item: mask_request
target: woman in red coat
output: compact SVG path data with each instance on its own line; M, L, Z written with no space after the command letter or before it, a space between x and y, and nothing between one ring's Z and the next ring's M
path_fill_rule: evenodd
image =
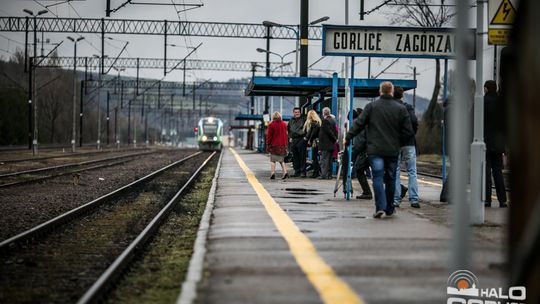
M274 112L272 115L272 122L268 125L267 142L267 150L270 154L271 170L271 175L270 179L275 179L275 170L276 166L275 162L279 162L282 168L283 176L282 174L282 179L285 179L289 177L286 168L284 160L285 157L288 153L288 142L287 127L286 123L282 119L280 112Z

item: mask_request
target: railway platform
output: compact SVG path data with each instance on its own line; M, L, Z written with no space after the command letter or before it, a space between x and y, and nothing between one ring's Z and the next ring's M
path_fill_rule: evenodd
M416 210L403 203L395 216L381 219L373 219L374 204L373 200L344 199L341 191L336 198L333 194L334 181L305 178L279 179L279 168L274 181L269 179L269 163L266 155L243 150L224 149L215 195L214 207L207 238L203 277L197 291L198 302L205 303L446 303L446 291L449 269L451 229L448 223L449 206L439 202L440 180L419 177L421 208ZM473 228L470 269L478 278L481 286L503 286L505 247L506 209L493 208L486 211L486 225ZM360 193L356 180L353 184L356 193Z

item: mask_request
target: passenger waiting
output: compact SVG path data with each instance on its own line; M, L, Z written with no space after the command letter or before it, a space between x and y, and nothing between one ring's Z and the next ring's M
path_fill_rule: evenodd
M285 157L288 153L288 144L287 127L286 123L282 119L280 113L276 111L272 115L272 122L268 125L267 142L267 150L270 154L271 170L271 174L270 179L275 179L275 174L276 162L279 162L281 166L283 174L281 179L285 179L289 177L284 160Z
M369 165L367 153L367 130L365 129L353 138L352 159L354 160L353 169L355 170L357 178L362 190L362 194L355 197L358 199L364 199L371 200L373 196L365 173L368 168L369 170ZM353 119L357 119L363 111L360 107L353 113ZM356 118L354 114L356 112Z
M420 208L419 202L417 178L416 157L416 142L415 137L418 127L418 121L413 106L407 103L403 102L403 89L397 85L394 90L394 97L397 102L404 105L409 113L413 134L410 138L404 140L403 145L400 149L398 157L396 172L396 178L394 198L394 206L399 207L401 201L405 196L408 189L409 201L411 207L416 208ZM401 162L404 162L406 166L408 178L408 188L402 185L400 181L400 176Z
M331 116L330 108L326 107L322 111L323 117L320 131L319 132L319 149L321 152L321 159L320 163L321 167L321 175L320 179L328 179L332 178L332 162L333 154L338 137L336 126L336 122L332 115Z
M314 110L310 110L307 115L306 121L304 124L304 131L306 135L304 139L306 142L308 147L311 147L311 156L312 162L311 166L313 170L313 174L309 177L316 178L319 176L320 168L318 158L319 154L318 143L319 132L322 124L322 122L318 114Z
M304 126L305 121L304 117L302 117L300 108L296 107L293 110L293 118L289 122L287 128L289 140L290 147L293 157L293 163L294 173L291 177L300 177L298 176L306 177L305 165L306 159L306 142L304 139L305 135Z
M497 83L492 80L487 80L484 85L484 135L486 147L486 175L485 192L486 196L485 207L491 207L491 200L492 188L491 173L495 183L496 193L500 208L507 207L506 201L507 201L504 179L502 173L502 169L503 165L502 156L505 151L505 141L503 135L504 125L497 118L498 104Z

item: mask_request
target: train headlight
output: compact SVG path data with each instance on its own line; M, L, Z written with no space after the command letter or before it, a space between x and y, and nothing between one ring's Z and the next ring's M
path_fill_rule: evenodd
M218 139L217 136L214 136L213 139L214 141L218 141L216 140Z
M202 137L202 141L207 141L207 139L208 139L206 135L203 135Z

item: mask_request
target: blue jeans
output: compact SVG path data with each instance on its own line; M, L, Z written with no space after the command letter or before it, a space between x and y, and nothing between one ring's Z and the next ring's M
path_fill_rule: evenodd
M416 153L415 146L405 146L401 148L398 160L396 171L396 180L395 185L394 204L400 205L401 201L401 197L400 166L401 162L405 162L407 170L408 178L408 188L409 200L410 204L417 203L419 199L418 194L417 172L416 167Z
M376 211L383 210L388 215L393 214L394 210L393 199L395 190L396 170L398 158L397 156L387 156L369 155L368 158L372 172L372 177L375 199Z

